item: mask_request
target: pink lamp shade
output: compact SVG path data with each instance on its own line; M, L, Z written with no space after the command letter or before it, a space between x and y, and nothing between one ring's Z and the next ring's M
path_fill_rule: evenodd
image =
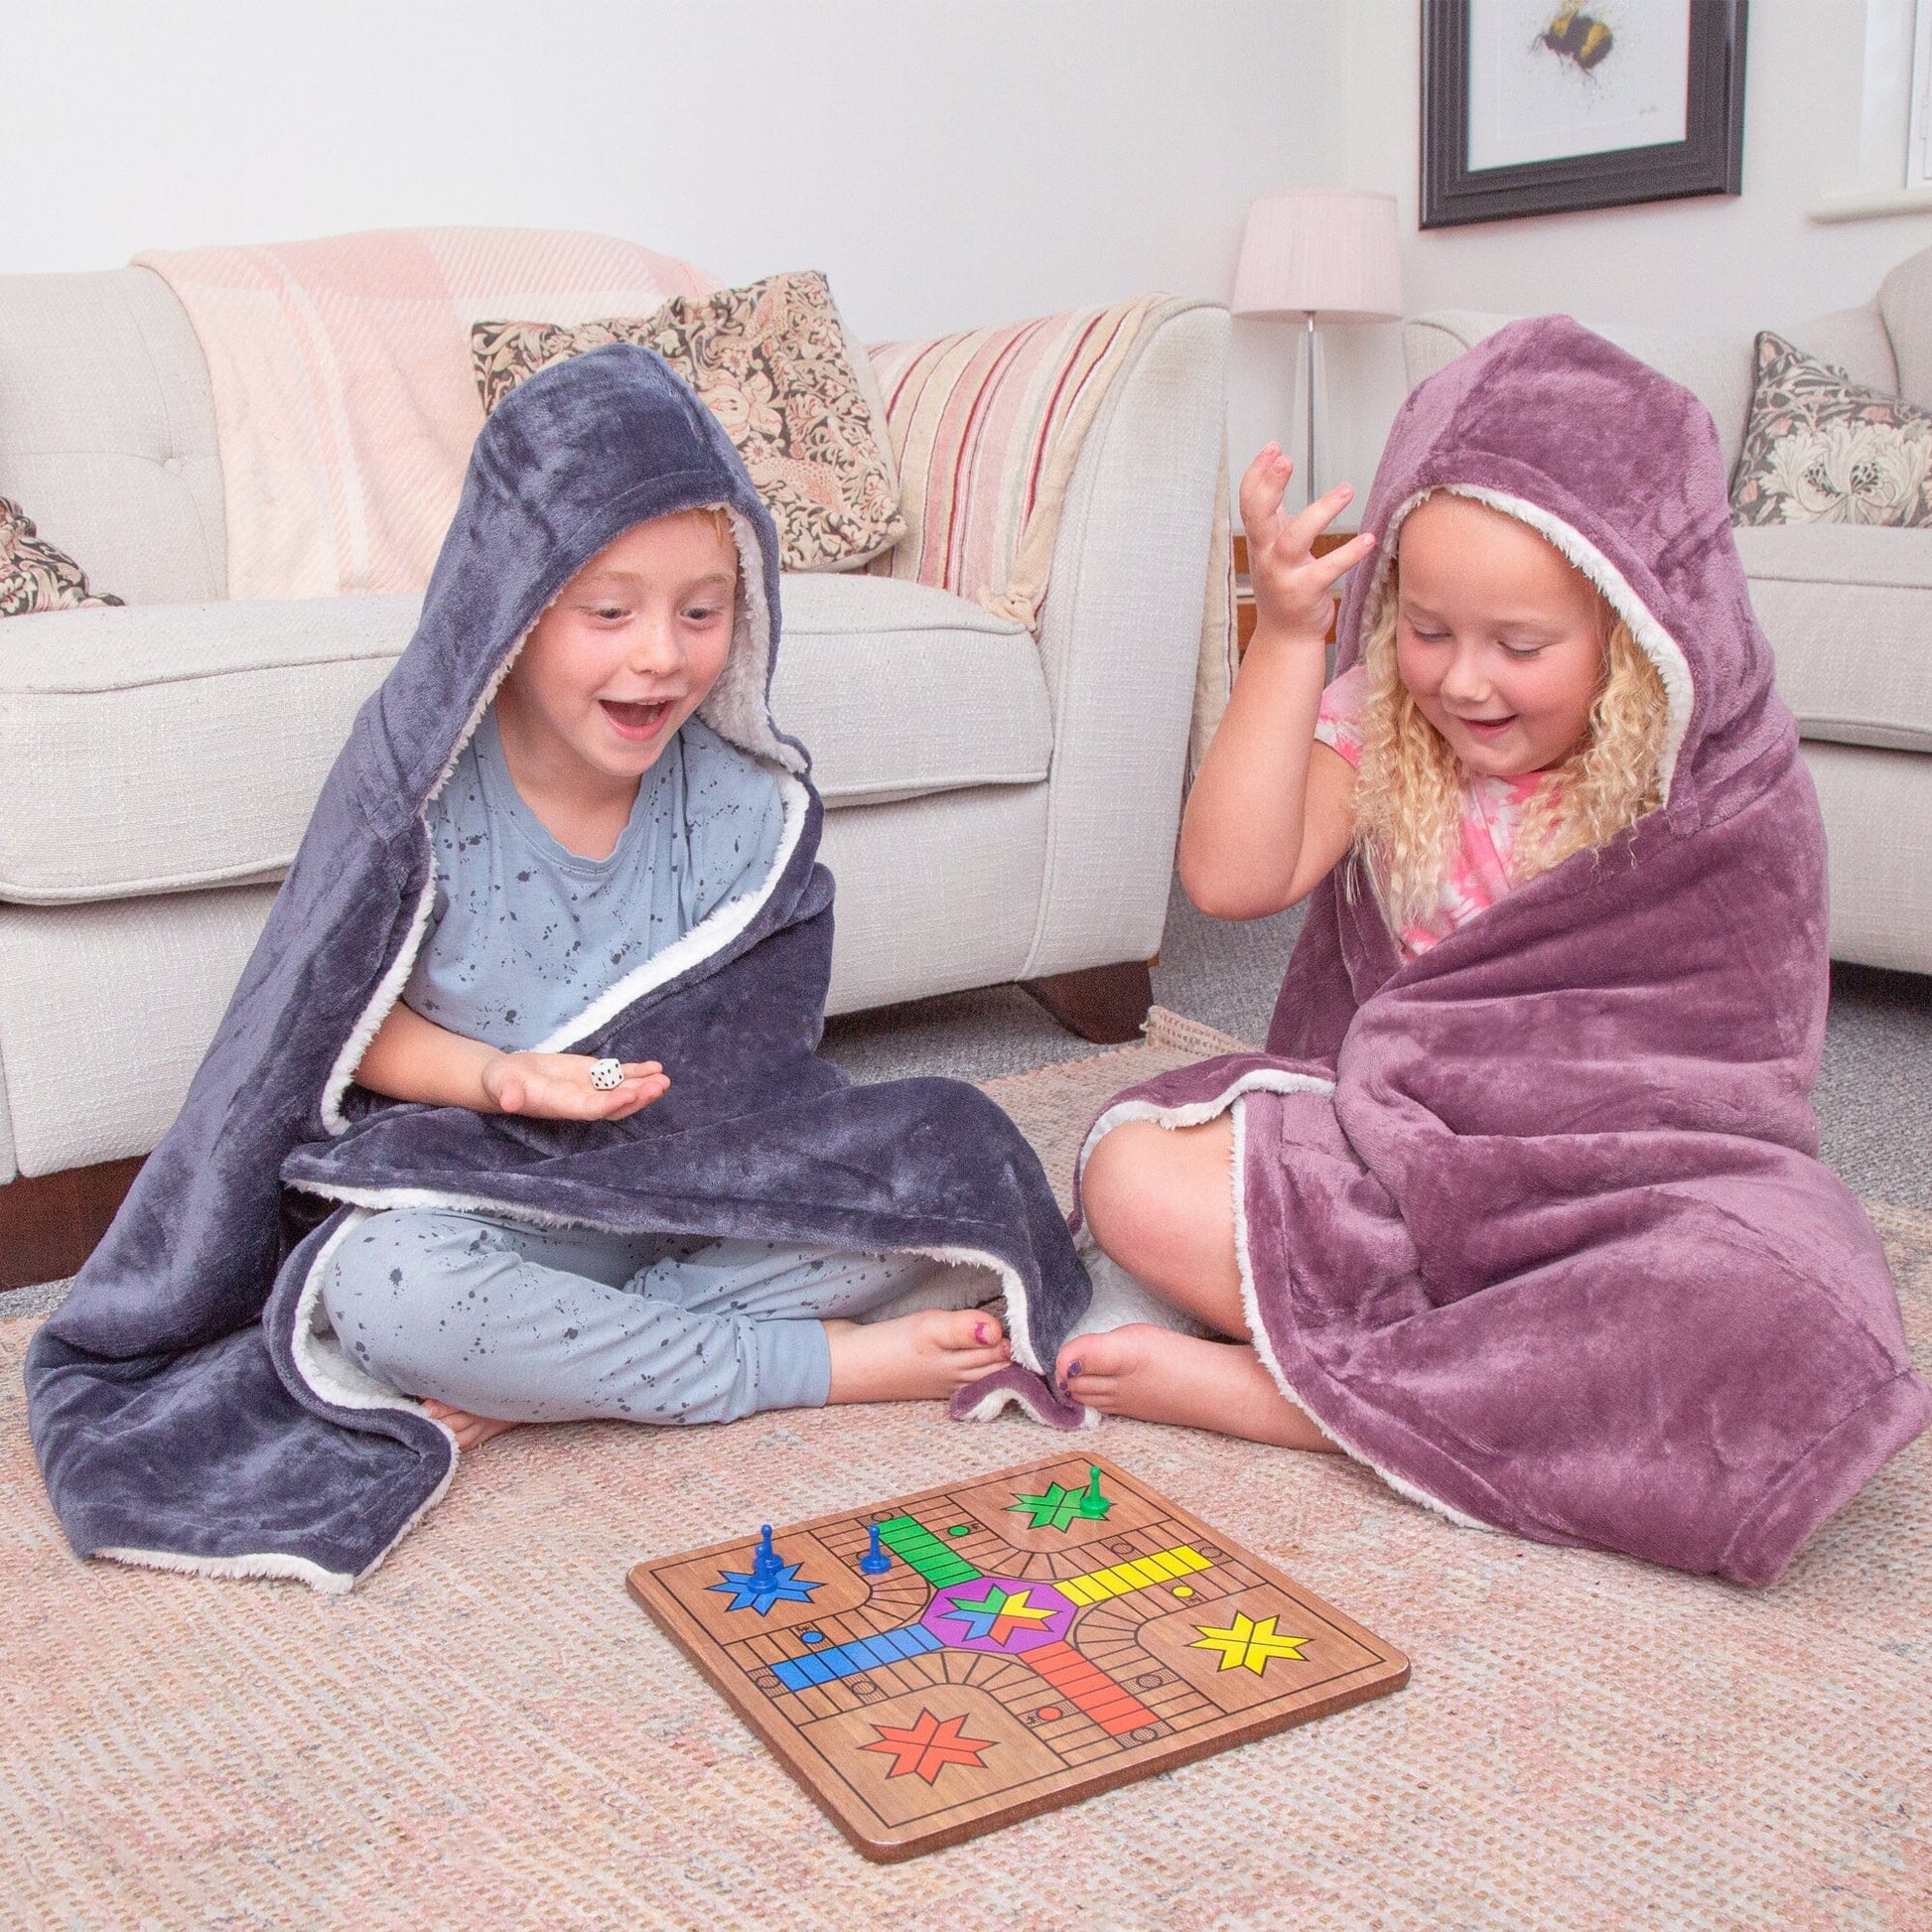
M1234 315L1264 318L1314 316L1327 321L1387 320L1401 316L1401 295L1396 202L1394 196L1367 192L1311 189L1283 191L1255 198L1249 208L1236 274L1232 306Z

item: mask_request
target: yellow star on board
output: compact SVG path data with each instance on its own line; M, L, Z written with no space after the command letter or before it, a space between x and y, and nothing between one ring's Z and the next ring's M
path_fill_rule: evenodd
M1220 1651L1219 1671L1244 1667L1260 1677L1269 1662L1279 1657L1300 1660L1309 1638L1278 1635L1276 1614L1257 1621L1237 1611L1230 1627L1196 1626L1201 1635L1190 1647Z

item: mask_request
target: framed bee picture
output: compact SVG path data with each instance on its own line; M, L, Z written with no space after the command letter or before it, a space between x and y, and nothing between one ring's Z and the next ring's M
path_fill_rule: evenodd
M1431 228L1686 197L1740 193L1746 0L1423 0L1421 227Z

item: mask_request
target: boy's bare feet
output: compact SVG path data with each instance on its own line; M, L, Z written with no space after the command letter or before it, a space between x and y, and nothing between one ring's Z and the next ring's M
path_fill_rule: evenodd
M453 1432L460 1451L472 1449L494 1437L519 1426L516 1422L474 1416L432 1399L425 1402L424 1407L430 1417Z
M1308 1415L1284 1397L1250 1345L1190 1337L1146 1323L1134 1323L1103 1333L1079 1336L1065 1345L1056 1364L1056 1377L1064 1393L1104 1413L1153 1422L1189 1426L1258 1442L1305 1449L1333 1451L1336 1447Z
M868 1325L846 1320L824 1320L831 1356L830 1404L949 1397L955 1389L995 1371L1011 1360L1011 1350L998 1317L981 1310L926 1311Z

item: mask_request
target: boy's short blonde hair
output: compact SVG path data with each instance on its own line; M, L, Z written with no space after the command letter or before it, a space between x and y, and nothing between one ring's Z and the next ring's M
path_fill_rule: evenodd
M1452 858L1467 806L1467 774L1446 741L1424 717L1400 675L1397 657L1397 566L1392 562L1361 655L1369 680L1363 715L1363 749L1356 797L1356 839L1385 913L1398 933L1428 921L1440 906L1443 878ZM1600 848L1663 801L1660 774L1670 709L1662 677L1623 621L1598 596L1604 669L1584 738L1566 760L1546 773L1526 809L1512 854L1512 884L1550 870L1579 851Z
M729 510L721 503L673 513L708 518L721 542L736 552L736 538Z

